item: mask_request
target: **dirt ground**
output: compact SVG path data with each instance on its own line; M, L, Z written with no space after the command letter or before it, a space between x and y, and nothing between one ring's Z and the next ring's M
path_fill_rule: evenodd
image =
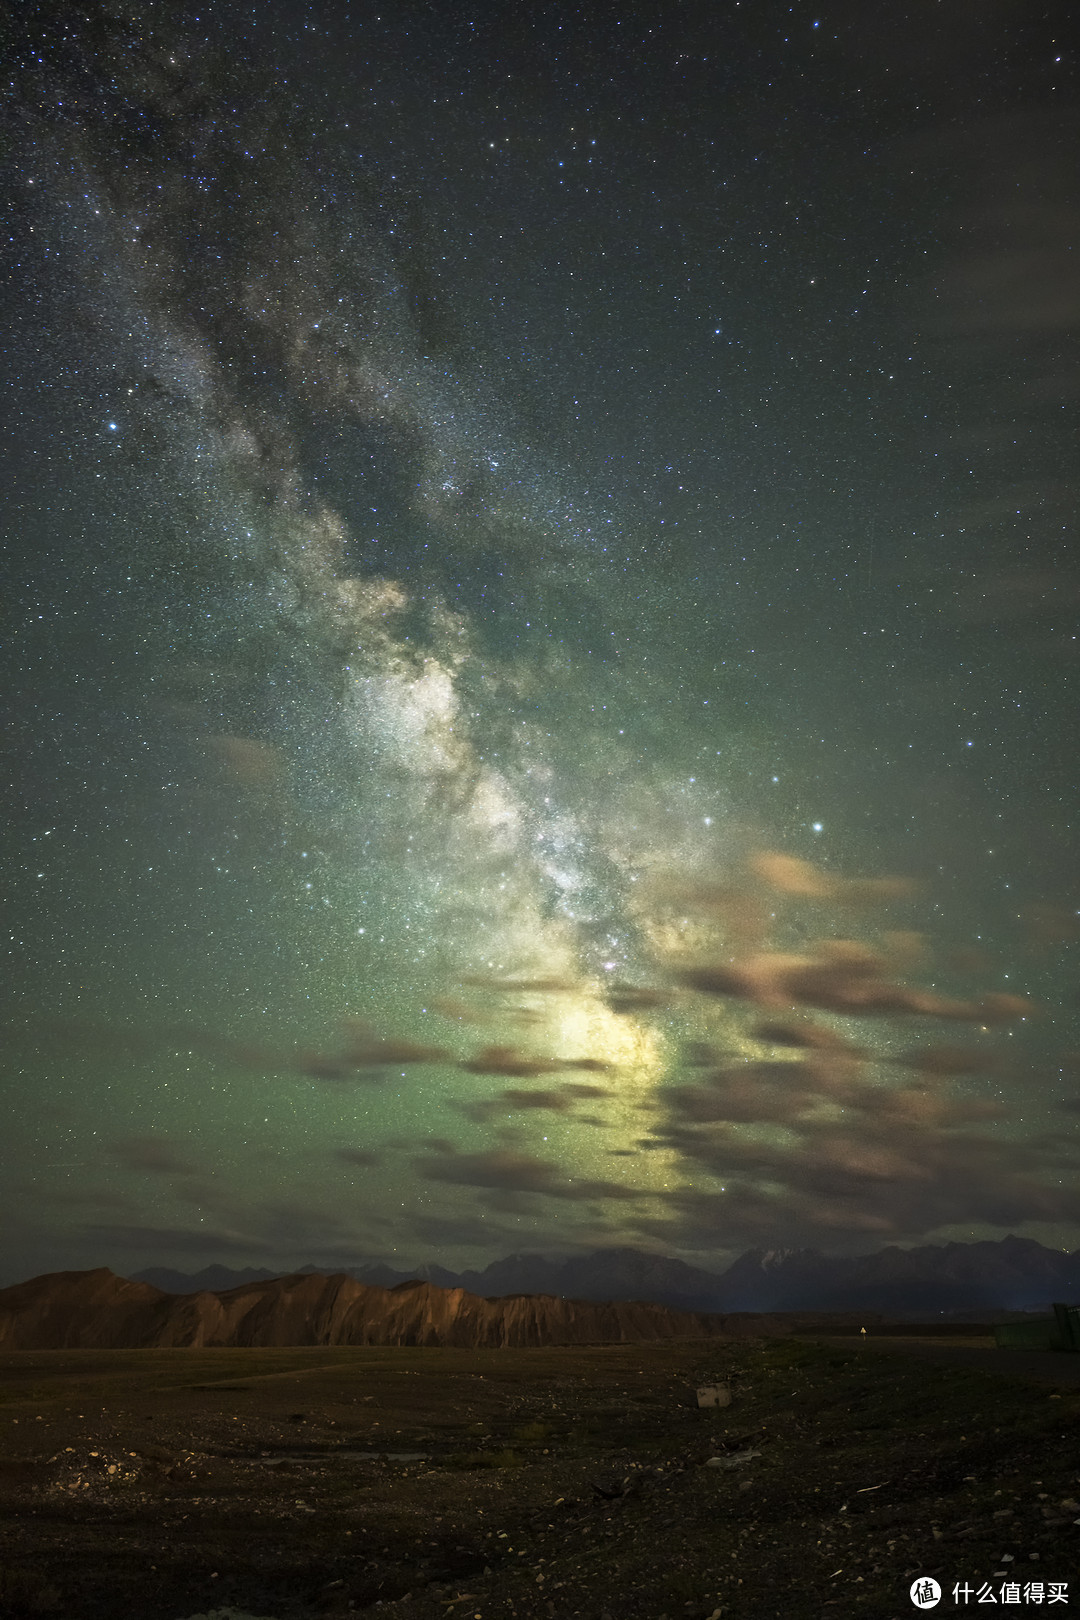
M296 1620L349 1615L395 1620L524 1618L567 1620L683 1620L864 1615L885 1620L916 1614L908 1590L916 1576L934 1576L945 1590L939 1613L994 1600L996 1612L1080 1612L1080 1390L1003 1377L987 1355L976 1367L844 1344L789 1340L478 1352L396 1349L21 1352L0 1356L0 1615L6 1620L180 1620L216 1613ZM728 1408L698 1409L696 1386L723 1382L734 1392Z

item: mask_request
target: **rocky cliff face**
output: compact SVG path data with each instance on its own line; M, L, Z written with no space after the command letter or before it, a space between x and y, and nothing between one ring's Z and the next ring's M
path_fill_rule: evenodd
M362 1284L347 1275L302 1274L247 1283L220 1293L168 1294L146 1283L128 1281L105 1269L55 1273L0 1291L0 1349L136 1348L236 1346L396 1345L486 1348L633 1342L777 1331L777 1326L749 1317L733 1319L636 1302L594 1303L537 1295L485 1299L459 1288L443 1289L426 1282L406 1282L390 1289Z

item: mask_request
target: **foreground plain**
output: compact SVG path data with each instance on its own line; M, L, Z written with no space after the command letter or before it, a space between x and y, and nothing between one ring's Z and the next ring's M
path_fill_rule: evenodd
M776 1340L490 1351L361 1348L10 1352L0 1357L0 1614L7 1620L179 1620L227 1607L277 1620L349 1615L421 1620L442 1616L634 1620L835 1616L906 1617L914 1575L934 1574L950 1596L953 1582L1072 1582L1059 1616L1080 1611L1080 1394L984 1370L848 1345ZM698 1410L695 1387L720 1381L733 1389L730 1407ZM726 1468L706 1464L757 1453Z

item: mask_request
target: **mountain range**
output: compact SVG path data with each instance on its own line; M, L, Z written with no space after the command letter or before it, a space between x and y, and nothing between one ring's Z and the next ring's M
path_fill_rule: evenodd
M595 1303L644 1301L678 1311L714 1313L800 1311L877 1311L897 1317L1045 1310L1053 1300L1080 1300L1080 1251L1052 1250L1035 1241L1009 1235L1003 1240L923 1246L904 1250L894 1245L863 1257L831 1257L813 1249L750 1249L721 1274L629 1247L604 1249L563 1259L549 1259L537 1254L515 1254L491 1263L484 1270L455 1273L435 1264L404 1272L373 1260L343 1269L343 1274L367 1286L393 1290L402 1283L417 1281L491 1300L524 1294ZM231 1270L215 1264L193 1275L158 1267L141 1271L132 1278L174 1295L229 1290L283 1275L268 1269ZM325 1274L325 1269L309 1264L293 1275Z

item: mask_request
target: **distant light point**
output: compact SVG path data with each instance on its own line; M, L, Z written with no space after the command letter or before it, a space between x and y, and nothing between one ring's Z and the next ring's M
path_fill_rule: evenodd
M819 833L823 831L823 824L819 822L814 822L812 825L812 829L815 833Z

